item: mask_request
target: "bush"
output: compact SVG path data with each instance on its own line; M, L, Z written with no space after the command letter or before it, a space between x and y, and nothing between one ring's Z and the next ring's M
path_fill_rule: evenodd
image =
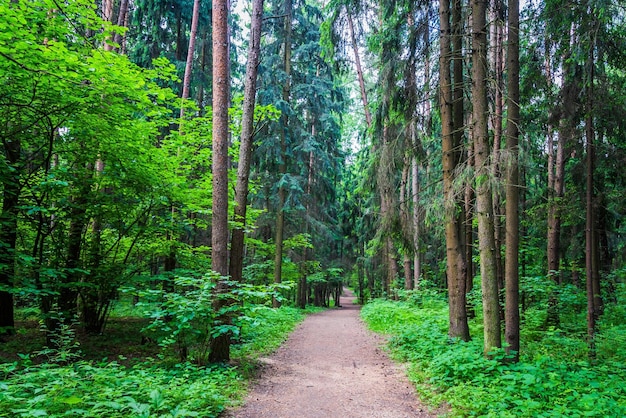
M447 336L447 306L443 303L424 304L375 300L363 308L362 316L372 330L389 335L389 346L393 357L409 363L409 377L415 383L422 399L436 406L445 401L450 407L452 416L525 417L598 416L626 416L626 388L623 384L626 378L626 364L612 360L594 366L585 360L586 346L584 339L579 334L568 335L560 330L531 330L532 343L523 341L522 362L515 364L506 363L504 350L494 352L492 358L482 356L482 339L476 336L471 342L451 341ZM599 347L606 340L616 341L625 329L617 327L606 328L598 337ZM471 329L480 329L478 324L472 323ZM412 295L408 300L419 299L418 295Z

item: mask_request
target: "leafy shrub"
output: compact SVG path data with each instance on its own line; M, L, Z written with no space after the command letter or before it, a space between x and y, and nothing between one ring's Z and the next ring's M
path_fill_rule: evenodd
M78 361L70 365L50 364L33 365L28 355L22 355L22 361L0 364L0 417L59 417L63 416L82 417L216 417L229 405L238 401L245 386L247 359L274 350L305 315L300 310L293 308L268 309L261 307L247 309L246 320L241 327L240 343L234 347L233 353L237 366L223 366L201 367L187 362L168 367L161 358L144 360L128 367L121 364L126 358L119 358L120 362L103 360L99 362Z
M240 378L235 370L228 368L199 368L185 363L170 369L162 368L149 363L140 364L128 369L115 362L97 365L85 362L79 362L69 366L40 365L20 369L17 364L1 365L0 370L0 411L5 411L16 417L44 416L48 417L67 416L100 417L144 417L157 416L172 417L195 416L217 416L223 409L229 398L241 385Z
M522 358L520 363L512 364L506 362L504 351L496 351L489 360L482 355L482 339L476 336L471 342L450 341L447 335L447 306L442 303L433 303L423 307L417 304L376 300L362 308L362 317L374 331L389 334L389 346L394 357L409 363L409 377L415 383L422 399L436 405L445 401L450 407L452 416L517 417L626 416L626 388L623 384L626 378L626 364L615 361L594 365L586 361L586 344L582 335L575 333L570 335L562 330L550 329L543 332L538 327L522 337L532 336L534 341L522 340ZM604 339L617 341L617 335L623 335L624 330L612 327L599 333L598 344L603 344ZM478 318L470 324L472 330L479 329ZM418 298L412 295L409 299Z

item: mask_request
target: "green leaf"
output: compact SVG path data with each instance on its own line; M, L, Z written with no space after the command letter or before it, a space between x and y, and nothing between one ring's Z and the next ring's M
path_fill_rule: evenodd
M83 402L82 398L80 398L74 395L71 396L67 398L61 399L61 402L70 405L75 405Z

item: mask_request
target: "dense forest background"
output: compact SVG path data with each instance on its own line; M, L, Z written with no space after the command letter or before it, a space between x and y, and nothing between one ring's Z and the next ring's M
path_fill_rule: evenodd
M120 316L143 316L141 341L161 347L161 361L185 364L184 374L199 373L199 366L227 361L262 329L301 315L293 309L336 304L344 284L355 289L373 327L395 335L398 355L433 374L413 378L435 386L461 415L496 409L492 401L468 405L460 381L484 387L484 396L529 395L502 405L502 411L545 411L546 405L561 414L623 415L626 395L618 383L626 374L626 8L617 0L555 1L53 0L0 1L0 407L26 416L34 410L52 411L33 401L23 411L14 405L38 395L15 379L29 371L39 386L68 372L64 368L82 359L77 338L89 341L116 331ZM78 373L125 373L124 365L83 363ZM62 396L60 412L85 402L85 397ZM25 351L24 336L38 342ZM57 376L40 364L56 364Z

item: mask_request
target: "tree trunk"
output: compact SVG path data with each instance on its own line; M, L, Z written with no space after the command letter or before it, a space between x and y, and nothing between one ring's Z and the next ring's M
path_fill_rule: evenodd
M487 55L486 0L472 0L472 80L473 84L472 91L473 112L476 173L476 209L478 221L478 232L483 309L484 339L484 354L486 355L494 348L499 348L501 344L498 290L496 272L496 265L493 214L492 189L490 171L490 149L487 119L488 115L487 98L487 73L486 69Z
M129 0L121 0L119 10L117 22L117 26L123 27L127 27L128 15L128 10ZM114 35L114 43L118 45L117 51L122 54L124 53L124 48L123 44L126 36L116 32Z
M507 108L506 143L507 152L506 177L506 205L505 209L506 217L505 223L506 237L505 274L505 334L507 354L513 355L513 361L519 361L520 341L519 283L519 171L518 167L519 151L519 132L520 112L519 101L520 97L519 86L519 0L508 0L508 39L507 56L508 62L507 69L508 74L507 85L508 89Z
M413 262L413 288L418 290L421 274L421 252L420 239L421 225L420 218L419 195L420 191L419 182L419 169L417 161L417 158L414 154L411 159L412 181L412 188L411 186L413 205L413 245L414 249Z
M284 214L286 198L286 191L285 187L281 185L278 190L279 200L277 210L276 230L275 239L275 256L274 283L281 283L282 279L282 264L283 250L284 228L285 219ZM290 99L291 75L291 60L292 50L291 46L292 20L292 0L285 0L285 14L284 29L285 33L283 62L286 79L283 87L282 98L284 102L289 103ZM281 152L281 160L279 166L279 173L281 177L285 176L287 171L286 167L286 140L289 123L288 115L282 114L282 125L280 142ZM273 303L273 307L280 307L280 302L274 298Z
M463 225L464 245L466 266L465 275L465 289L466 293L472 292L474 285L474 274L475 272L473 259L474 253L474 229L473 222L474 208L473 204L474 196L474 191L472 182L467 182L465 186L464 195L464 204L465 216ZM475 167L473 145L470 141L467 148L467 164L469 169ZM476 314L474 306L466 302L466 310L469 318L475 318Z
M501 0L495 0L490 11L490 26L491 60L493 68L493 84L494 110L491 119L493 130L492 170L494 179L502 180L503 176L501 169L501 158L503 122L503 61L504 57L503 50L503 6ZM502 219L502 196L497 186L493 191L493 213L496 267L496 273L499 295L504 295L504 274L501 250L504 243ZM504 312L500 309L501 319L504 319Z
M230 264L229 268L231 280L238 282L242 281L247 204L250 169L253 145L254 125L254 112L256 95L257 71L259 62L263 7L264 0L254 0L252 7L250 38L246 71L244 90L243 112L241 124L241 140L239 152L239 160L237 170L237 182L235 188L235 198L234 217L235 225L232 232L231 243Z
M228 275L228 156L229 122L228 116L230 80L229 73L229 31L228 26L229 4L228 0L213 0L212 25L213 29L213 128L212 132L213 142L212 146L213 156L212 168L213 174L212 234L212 270L223 277ZM222 333L211 340L209 358L209 362L224 362L230 360L230 333ZM229 289L223 278L219 278L216 289L215 309L218 313L228 302L223 296ZM230 325L230 318L226 315L222 314L217 320L223 324Z
M593 50L595 46L591 46L589 50L589 56L587 65L589 69L589 77L587 91L587 104L585 125L587 152L586 206L586 255L585 259L586 269L587 317L587 331L589 354L589 358L595 358L596 352L595 342L596 326L596 320L598 316L599 307L596 299L600 297L599 292L599 286L594 286L596 276L599 276L597 269L598 265L597 260L597 243L595 231L594 179L595 149L595 135L593 123L593 110L594 112L593 97L594 67L595 63Z
M409 191L410 193L409 180L411 164L411 159L407 152L404 158L402 177L400 188L400 208L402 223L402 229L404 230L411 231L412 227L410 220ZM404 290L411 290L413 287L412 265L409 248L403 248ZM411 124L411 132L415 131L413 122ZM407 233L407 242L410 238ZM416 136L413 133L412 136Z
M367 93L365 86L364 78L360 60L358 45L356 39L354 27L352 18L351 13L346 6L346 12L348 21L348 25L355 59L355 63L360 89L362 101L363 103L366 121L368 128L371 127L372 121L371 114L369 109Z
M200 4L200 0L194 0L193 6L191 27L190 32L190 36L187 55L181 96L182 100L180 112L180 124L182 124L185 111L185 100L189 98L189 93L193 67L193 61L195 48L195 44L198 25Z
M464 279L465 265L462 253L460 231L457 212L458 206L458 200L455 195L453 184L458 158L458 152L455 146L455 127L453 115L453 94L452 80L450 68L451 60L451 43L450 4L449 0L442 0L439 7L440 23L440 97L439 101L442 124L443 180L444 184L445 228L447 263L447 275L449 299L449 337L454 338L459 338L465 341L469 340L469 331L465 306L466 300ZM459 0L455 0L455 5Z

